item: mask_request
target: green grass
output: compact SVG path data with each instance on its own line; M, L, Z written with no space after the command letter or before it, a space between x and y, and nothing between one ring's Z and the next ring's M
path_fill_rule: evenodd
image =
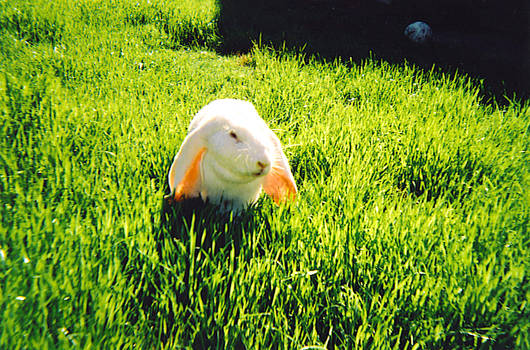
M530 194L530 165L529 160L530 104L526 101L486 102L479 97L479 85L463 77L367 60L362 63L321 61L300 54L257 46L248 54L220 56L215 52L223 43L216 26L217 6L213 1L176 2L148 1L94 2L0 1L0 136L0 211L0 348L233 348L406 348L529 348ZM277 207L266 197L241 217L219 217L211 206L168 208L161 200L167 191L166 176L192 115L207 102L224 96L251 100L282 141L300 191L296 204Z

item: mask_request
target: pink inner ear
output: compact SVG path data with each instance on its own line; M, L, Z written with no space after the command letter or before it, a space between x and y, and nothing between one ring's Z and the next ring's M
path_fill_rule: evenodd
M186 171L184 176L180 183L176 187L175 193L174 197L176 201L180 201L193 196L197 190L197 184L200 177L200 163L205 152L207 148L201 148L197 154L194 158L189 167Z
M268 195L272 197L276 204L280 204L281 201L294 200L296 196L296 186L293 181L289 173L284 169L279 167L273 166L270 172L266 177L263 185L263 189Z

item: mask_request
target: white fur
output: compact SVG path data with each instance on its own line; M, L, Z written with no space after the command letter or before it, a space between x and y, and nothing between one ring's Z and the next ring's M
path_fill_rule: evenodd
M191 121L188 134L175 158L168 177L172 194L181 181L195 156L201 148L207 148L200 164L200 177L190 197L200 197L204 200L223 205L226 209L237 210L243 209L258 199L266 177L269 173L273 164L287 170L292 179L287 161L283 153L278 139L258 114L253 105L246 101L231 99L223 99L213 101L201 109Z

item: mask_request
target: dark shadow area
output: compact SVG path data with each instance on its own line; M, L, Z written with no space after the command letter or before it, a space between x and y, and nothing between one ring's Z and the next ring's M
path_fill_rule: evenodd
M160 220L161 226L158 234L166 235L156 242L158 243L164 239L187 241L191 240L190 232L194 232L195 242L195 246L206 250L211 249L215 242L214 253L224 248L228 245L232 245L239 253L243 232L249 232L254 227L257 213L253 207L236 214L231 212L224 212L216 205L206 202L199 198L194 198L184 201L171 203L166 199L163 200ZM157 246L158 253L162 258L163 247ZM203 236L206 232L207 236Z
M470 196L474 189L482 185L486 178L492 178L493 171L490 166L484 164L481 160L465 150L458 150L447 160L431 146L425 150L420 151L416 148L411 148L405 152L405 160L398 154L395 158L400 160L398 164L392 167L395 186L404 194L418 198L424 196L427 201L438 200L442 197L451 202L462 203L466 197Z
M446 72L463 72L475 79L483 79L487 92L498 96L515 94L524 98L530 97L530 46L529 31L530 3L526 0L440 0L379 0L219 0L221 9L219 22L225 53L243 52L249 50L253 41L276 47L303 48L305 53L317 55L326 59L343 58L357 61L371 57L397 64L407 61L425 69L430 69L433 64ZM403 34L405 26L416 21L424 21L431 26L433 33L431 42L422 46L411 43Z
M222 327L204 328L211 311L207 306L200 321L194 311L197 307L198 300L208 304L210 308L215 307L214 299L223 298L225 304L229 304L229 293L219 296L215 290L211 289L211 279L218 271L212 270L212 266L218 266L218 262L229 265L230 253L239 256L242 246L248 240L243 236L251 231L265 219L252 207L236 215L231 213L221 213L218 206L203 201L198 198L170 204L166 198L162 200L159 220L153 219L152 233L158 258L158 264L153 264L142 255L134 252L135 258L128 258L127 247L123 245L122 264L131 280L130 283L137 286L136 296L130 302L134 304L133 308L141 311L130 316L131 324L137 323L139 314L143 315L152 326L152 336L143 340L142 347L149 348L160 341L166 343L175 336L175 331L198 324L202 326L194 338L182 339L183 343L192 344L192 348L213 348L225 342ZM223 275L223 285L230 286L232 275ZM234 346L238 346L240 339L234 339ZM166 296L169 292L173 295L170 299ZM174 310L181 310L177 316ZM268 222L265 229L270 229ZM178 323L180 327L172 327ZM161 326L164 322L168 327ZM193 335L191 330L188 335Z

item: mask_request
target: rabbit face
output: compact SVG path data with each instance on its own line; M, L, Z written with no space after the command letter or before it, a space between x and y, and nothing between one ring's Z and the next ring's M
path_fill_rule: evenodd
M266 176L270 172L272 161L270 154L268 150L271 146L258 139L245 128L239 127L231 123L226 123L221 129L213 134L207 141L207 145L210 155L209 159L213 169L219 177L228 182L239 183L247 183L253 181L258 178Z

